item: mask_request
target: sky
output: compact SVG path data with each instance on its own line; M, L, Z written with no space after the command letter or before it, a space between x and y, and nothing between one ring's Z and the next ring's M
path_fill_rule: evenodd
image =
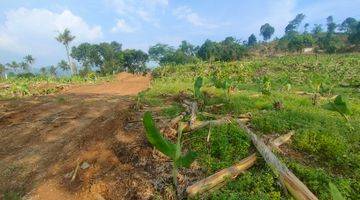
M71 45L77 45L83 42L95 43L117 41L122 44L124 48L133 48L147 51L149 46L159 43L165 43L176 47L183 39L200 46L206 39L220 41L229 35L245 41L252 32L259 38L259 29L262 24L269 23L275 28L275 36L283 36L285 25L299 13L307 15L304 21L311 24L324 24L327 16L332 15L335 21L340 23L347 17L353 17L360 20L360 0L241 0L192 0L85 0L18 0L14 1L0 0L0 63L5 63L13 61L21 61L24 56L30 54L36 59L35 68L56 64L62 59L66 58L64 47L54 39L59 31L68 28L76 37Z

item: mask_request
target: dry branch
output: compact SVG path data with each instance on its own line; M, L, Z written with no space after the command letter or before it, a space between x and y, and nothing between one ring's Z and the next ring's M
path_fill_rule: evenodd
M300 200L317 200L317 197L307 188L305 184L304 184L279 160L265 144L262 140L247 127L241 121L237 120L240 127L243 128L250 138L257 149L264 159L271 167L275 174L279 174L281 180L292 195L295 199Z
M225 184L227 180L236 178L239 174L243 172L249 168L252 167L256 160L257 159L256 154L252 154L252 155L244 159L232 166L228 168L222 170L206 178L199 181L188 187L186 191L189 197L193 197L197 195L212 191L218 188L219 188ZM282 136L279 137L274 140L278 141L276 144L277 147L285 143L289 140L291 136L290 134L290 137L286 137Z

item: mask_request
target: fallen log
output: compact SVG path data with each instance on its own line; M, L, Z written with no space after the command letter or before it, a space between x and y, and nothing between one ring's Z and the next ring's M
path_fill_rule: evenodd
M246 170L251 167L255 163L256 159L257 159L256 154L252 154L252 155L242 160L236 164L228 168L222 170L210 176L195 183L187 188L186 191L187 194L190 198L203 193L211 191L217 188L224 183L228 180L236 178L240 173Z
M308 189L306 185L299 180L272 152L258 136L251 131L242 121L236 120L241 128L245 130L245 131L251 139L253 143L268 165L270 166L274 173L279 175L282 182L286 187L290 193L295 199L300 200L317 200L318 198Z
M238 175L254 165L256 161L257 157L255 153L240 161L234 165L230 167L217 172L214 174L199 181L188 187L186 191L189 198L202 194L206 192L210 192L224 185L225 185L226 181L230 179L235 179ZM281 145L285 143L289 140L291 136L289 137L280 136L273 141L277 140L277 142L275 146L279 147Z

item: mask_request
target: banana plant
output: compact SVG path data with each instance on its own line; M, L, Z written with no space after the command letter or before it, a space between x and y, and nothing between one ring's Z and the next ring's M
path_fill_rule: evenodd
M345 100L341 95L338 95L333 102L329 102L329 103L324 105L324 107L325 109L337 112L342 116L348 121L349 121L349 117L351 114L352 113L348 104Z
M176 187L178 186L177 182L178 168L183 167L188 168L198 155L194 151L189 151L185 154L182 154L181 150L182 148L181 142L182 130L183 129L179 128L177 140L175 144L163 137L159 130L156 128L155 123L152 116L150 112L146 112L143 117L143 122L146 132L146 136L149 142L158 150L167 156L172 160L173 166L173 183ZM181 125L178 126L181 127Z
M200 90L203 84L203 78L201 77L197 77L194 83L194 96L196 99L200 99L202 95Z

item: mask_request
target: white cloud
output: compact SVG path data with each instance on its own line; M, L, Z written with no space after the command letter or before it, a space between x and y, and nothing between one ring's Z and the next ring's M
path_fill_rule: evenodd
M111 29L111 32L116 33L120 31L121 32L131 33L136 31L136 28L134 27L130 27L132 26L128 25L124 19L118 19L115 26Z
M107 4L113 8L115 9L115 10L121 18L127 19L131 19L131 21L136 21L139 25L139 21L147 22L155 26L159 26L159 20L157 17L161 11L162 10L167 7L169 3L168 0L106 0Z
M81 17L74 15L71 11L67 10L58 13L45 9L35 9L19 8L14 10L11 10L5 13L5 21L0 26L1 33L0 34L0 49L11 52L26 54L24 53L32 53L40 55L50 55L57 49L62 47L58 44L57 44L54 38L57 34L57 31L61 31L66 28L71 29L72 34L76 36L75 42L94 41L102 37L102 31L100 26L89 26Z
M219 26L218 24L211 23L206 20L202 18L190 8L186 6L182 6L177 8L173 11L174 16L178 18L179 19L185 20L189 23L195 26L200 27L211 29L216 28L220 27Z

